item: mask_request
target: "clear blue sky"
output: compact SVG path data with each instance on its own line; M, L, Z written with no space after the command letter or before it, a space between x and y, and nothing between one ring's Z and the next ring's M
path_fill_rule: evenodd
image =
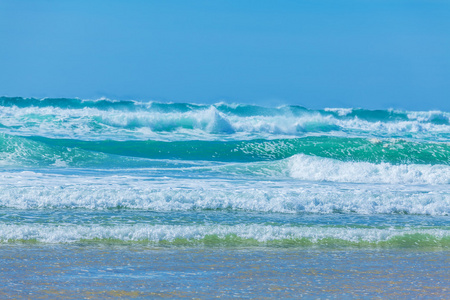
M377 0L329 0L265 1L261 0L219 1L196 1L80 0L76 1L0 0L0 94L11 96L99 98L103 96L114 99L154 100L180 102L212 103L220 101L253 103L266 105L297 104L313 108L328 107L402 108L409 109L438 109L450 111L450 1L426 0L421 1Z

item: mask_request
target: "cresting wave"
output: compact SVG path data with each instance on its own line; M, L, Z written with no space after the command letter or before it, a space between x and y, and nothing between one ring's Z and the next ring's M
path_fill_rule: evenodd
M371 137L398 137L420 139L443 139L448 141L450 137L450 114L446 112L408 112L389 110L337 109L312 110L297 106L286 106L275 108L270 108L251 105L229 105L221 103L213 105L201 105L182 103L168 103L126 101L63 99L29 99L0 97L0 128L6 133L29 136L36 135L52 138L64 137L85 140L145 140L149 139L170 141L179 140L209 140L270 139L302 136L320 133L338 133L344 131L360 136Z
M375 164L363 162L343 162L331 159L318 158L304 155L297 155L289 159L289 175L294 178L304 180L321 181L344 182L367 183L404 184L431 184L435 185L442 184L450 184L450 166L442 165L420 165L410 164L394 165L387 163Z
M163 225L143 226L93 226L71 225L45 226L37 225L0 225L0 243L34 242L47 243L112 243L116 244L129 243L143 243L153 245L169 245L178 246L194 245L217 246L321 246L341 247L345 246L368 247L402 247L425 248L450 248L450 229L420 229L408 228L398 229L323 227L318 226L308 227L275 226L267 225L238 225L232 226L222 225L200 226Z
M48 107L64 109L80 109L93 108L101 110L110 110L139 111L152 110L165 113L170 112L185 112L193 110L201 110L211 106L207 105L184 103L165 103L111 100L104 98L97 100L85 100L73 98L46 98L42 99L14 97L0 97L0 106L9 107L27 108L28 107L43 108ZM391 110L376 110L354 109L327 108L319 111L327 115L352 118L357 117L360 119L370 121L381 121L385 120L396 121L416 120L438 124L450 124L450 114L445 112L436 111L422 112L406 112ZM239 116L255 116L259 115L263 116L282 115L290 114L299 115L312 110L299 106L284 106L277 108L262 107L254 105L236 104L229 105L224 103L214 104L221 112L228 113L232 113Z

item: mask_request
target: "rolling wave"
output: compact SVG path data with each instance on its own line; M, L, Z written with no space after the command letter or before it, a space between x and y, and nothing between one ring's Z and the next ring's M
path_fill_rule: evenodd
M186 226L178 225L126 226L95 226L73 225L44 226L39 224L31 225L8 225L0 224L0 243L52 243L56 244L67 243L110 243L114 244L137 243L164 246L162 245L184 246L188 245L219 246L281 246L290 247L315 246L346 247L372 247L441 248L450 248L450 231L446 228L435 229L405 228L399 229L389 228L385 229L375 228L353 228L312 226L304 227L261 225L237 225L233 226L223 225L194 225Z
M450 141L450 113L439 111L415 112L387 110L341 109L311 110L298 106L284 106L276 108L261 107L254 105L230 105L222 103L211 105L203 105L183 103L167 103L130 101L63 99L32 99L0 97L0 127L4 133L28 136L36 135L52 138L69 138L83 140L159 140L163 141L190 140L240 140L290 138L319 134L339 135L343 133L363 137L392 138L404 138L422 140L433 140L446 142Z
M228 162L253 162L286 159L295 155L301 154L349 162L366 162L376 164L387 163L395 165L406 164L450 165L450 145L446 143L424 142L420 143L397 139L372 139L337 137L321 136L290 139L269 140L233 141L179 141L169 142L148 140L144 141L88 141L69 139L54 139L39 137L23 137L0 133L0 165L7 166L58 166L81 167L85 166L100 167L107 165L118 167L146 166L144 159L189 160Z
M0 176L0 208L27 210L60 210L87 209L97 211L113 209L134 209L158 212L216 210L226 210L271 213L283 213L354 214L371 215L380 214L449 216L450 212L450 194L445 185L388 185L344 183L337 184L333 183L326 184L312 181L288 181L251 179L247 177L243 182L231 179L205 178L204 174L199 179L192 176L188 179L172 177L150 178L149 171L145 169L138 174L134 171L127 175L122 173L107 175L102 173L76 175L50 174L31 172L3 172Z
M365 162L345 162L329 159L319 158L300 154L288 159L289 171L290 176L297 179L316 181L348 182L363 183L405 184L422 184L443 185L450 184L450 166L446 165L427 165L407 164L393 165L389 163L384 163L376 164Z

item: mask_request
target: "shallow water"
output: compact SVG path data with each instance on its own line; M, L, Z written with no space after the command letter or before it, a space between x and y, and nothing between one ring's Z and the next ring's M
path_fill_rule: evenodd
M0 247L1 283L0 294L2 298L28 297L33 298L114 298L118 297L135 298L194 298L209 299L213 297L228 298L297 298L301 296L308 299L343 298L402 298L429 298L442 299L450 297L450 254L446 251L380 250L351 249L345 250L262 248L224 248L220 247L198 248L157 248L137 246L79 245L45 245L37 246L21 245Z

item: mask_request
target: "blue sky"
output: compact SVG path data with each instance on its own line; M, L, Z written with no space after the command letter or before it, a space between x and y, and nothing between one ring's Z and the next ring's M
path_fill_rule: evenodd
M31 97L63 97L127 99L206 103L223 101L235 103L252 103L266 105L296 104L313 108L330 107L399 108L424 110L437 109L450 111L450 1L349 0L247 1L117 1L113 0L67 1L20 1L0 0L0 95Z

